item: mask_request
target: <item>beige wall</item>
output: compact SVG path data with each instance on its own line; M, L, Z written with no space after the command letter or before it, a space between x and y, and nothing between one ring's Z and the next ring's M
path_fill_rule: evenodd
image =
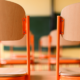
M51 0L9 0L7 1L12 1L17 3L21 5L21 7L22 5L25 10L27 15L34 16L50 16L51 14ZM60 13L58 12L62 12L61 11L65 6L75 3L80 2L80 0L54 0L54 11Z
M65 48L63 49L61 55L62 53L62 57L69 57L76 58L80 58L80 48Z
M21 5L21 7L22 5L25 10L27 15L34 16L49 16L51 13L51 2L50 1L52 0L9 0L7 1L12 1L17 3Z
M57 12L61 12L61 11L64 7L74 3L76 3L80 2L80 0L54 0L54 11Z

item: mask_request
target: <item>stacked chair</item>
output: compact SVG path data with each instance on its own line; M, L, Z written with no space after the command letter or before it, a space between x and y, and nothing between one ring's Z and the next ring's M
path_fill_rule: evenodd
M66 65L71 64L80 64L80 59L78 58L72 58L68 57L70 58L66 57L61 57L62 53L59 54L61 54L60 57L60 64L68 64ZM79 42L74 41L70 41L66 40L64 38L63 39L61 35L60 37L60 50L62 50L62 47L65 46L74 46L79 45ZM53 32L52 30L50 34L52 39L51 45L52 47L56 47L57 45L57 30L53 30ZM50 64L56 64L56 58L51 58L51 56L49 56L49 59L48 57ZM51 54L50 53L50 55L51 55Z
M26 68L0 68L0 80L18 80L16 79L22 80L26 80L26 79L30 80L30 47L29 32L29 16L25 17L26 16L25 13L24 9L19 5L15 3L9 1L1 0L0 1L0 19L1 17L0 22L0 41L18 40L24 37L26 33L27 43L27 64Z
M5 41L18 40L24 37L25 36L26 36L27 42L27 64L26 68L0 68L0 80L19 80L17 79L22 80L30 80L30 77L31 79L32 80L38 80L36 79L45 80L43 79L47 80L49 79L53 80L53 77L55 80L54 72L50 71L49 73L48 71L46 72L42 71L42 72L37 71L39 72L32 71L31 74L31 76L30 75L30 32L29 27L30 29L30 23L29 25L30 18L29 16L25 17L26 16L25 13L24 9L19 5L15 3L8 1L4 0L0 0L0 7L1 5L0 10L0 18L1 16L0 23L0 41Z
M71 42L72 40L72 42L75 41L79 43L80 39L80 15L79 17L80 9L79 11L80 7L80 3L75 3L77 4L73 4L66 7L62 10L61 15L62 16L58 16L57 19L57 47L56 62L56 73L54 72L56 74L53 74L57 77L55 78L57 79L53 78L55 80L80 80L80 68L68 68L70 67L66 68L61 68L59 67L60 61L60 50L61 40L60 42L61 39L59 38L63 37L65 41L66 40L67 42L67 40Z
M63 38L69 41L78 41L79 43L80 39L80 15L79 17L80 13L79 15L80 11L80 3L75 3L77 4L73 4L66 7L62 10L61 15L62 16L58 16L57 19L57 47L56 62L57 66L56 67L56 73L57 77L56 75L56 80L80 80L80 68L65 68L60 70L59 67L60 58L59 60L60 48L60 34L61 34Z
M48 58L48 55L42 54L42 52L41 48L43 47L45 47L43 48L48 47L48 53L50 53L51 43L52 42L51 37L50 35L46 36L42 36L39 41L39 54L40 52L39 57L41 59ZM51 55L52 57L56 57L56 55Z
M55 56L57 55L51 55L51 44L52 40L50 35L46 36L42 36L39 41L39 62L40 66L39 64L40 68L41 71L41 68L42 64L46 64L47 63L48 64L49 68L50 71L50 67L49 64L50 66L50 61L45 62L47 61L43 59L49 59L49 56L53 58L57 57ZM48 47L48 54L42 54L42 49L41 48L43 47ZM42 61L43 60L45 61Z
M17 55L13 54L13 47L25 47L26 45L26 40L27 42L26 37L25 35L22 39L15 41L2 41L1 43L6 46L10 46L10 50L11 56L9 59L2 59L2 63L3 62L6 64L26 64L27 62L26 58L27 60L27 55ZM30 61L32 65L32 70L34 70L34 44L33 40L34 42L34 37L31 33L30 31L30 42L32 50L32 53L30 57L31 58ZM11 58L11 59L10 60L10 58Z
M44 64L48 64L49 67L48 70L51 70L50 65L53 64L53 65L56 64L56 59L55 55L51 55L51 47L56 47L57 45L57 30L54 30L50 32L50 35L41 37L40 42L40 51L39 49L40 53L40 59L42 58L45 59L47 58L49 60L43 60L45 61L41 60L40 60L40 64L43 63ZM80 59L74 58L67 58L61 57L61 54L60 57L60 64L68 64L66 65L71 64L80 64ZM74 46L79 45L79 42L73 41L68 41L64 39L60 36L60 47L62 51L62 47L65 46ZM48 54L47 55L41 54L41 47L48 47Z

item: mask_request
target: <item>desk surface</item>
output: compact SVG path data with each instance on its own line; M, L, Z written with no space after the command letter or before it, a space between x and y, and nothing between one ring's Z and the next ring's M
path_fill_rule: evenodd
M56 76L54 75L56 75L55 72L56 71L32 71L31 74L31 80L56 80Z

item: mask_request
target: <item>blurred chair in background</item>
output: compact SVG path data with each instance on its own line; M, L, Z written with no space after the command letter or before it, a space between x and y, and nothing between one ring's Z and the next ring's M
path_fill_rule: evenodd
M64 38L63 39L61 35L60 38L60 52L61 50L59 57L60 55L60 62L58 63L63 64L67 64L65 65L72 64L80 64L80 59L75 57L75 58L67 57L63 57L61 56L65 53L62 52L63 48L61 47L70 46L76 46L80 44L78 40L78 42L74 41L70 41L66 40ZM50 35L52 39L51 46L52 47L56 47L57 45L57 30L54 30L50 32ZM51 59L51 54L49 52L49 59L48 57L49 65L52 64L56 64L56 58L54 58L52 57Z
M22 55L18 54L18 55L13 53L13 47L25 47L26 45L26 40L27 42L26 37L25 35L21 40L13 41L2 41L1 43L5 46L10 46L10 51L11 57L8 59L3 59L4 63L9 64L26 64L27 59L26 61L27 58L27 55L21 54ZM31 56L30 54L30 59L32 66L32 70L34 70L34 36L30 31L30 43L32 51Z
M51 64L54 64L52 65L56 64L56 55L54 54L53 56L51 53L51 47L56 47L57 45L57 30L53 30L53 32L52 30L48 36L45 36L41 37L39 45L40 45L39 51L40 53L40 59L42 58L45 59L49 59L47 60L40 60L40 64L42 63L43 64L48 64L49 68L49 70L51 70L50 66L51 68ZM62 46L74 46L79 45L79 42L74 41L70 41L64 40L60 35L60 51L61 49L60 57L62 56ZM60 64L68 64L66 65L71 64L79 64L80 63L80 59L72 58L67 58L61 57L63 58L60 58ZM42 55L41 47L48 47L48 54L44 55L43 53Z

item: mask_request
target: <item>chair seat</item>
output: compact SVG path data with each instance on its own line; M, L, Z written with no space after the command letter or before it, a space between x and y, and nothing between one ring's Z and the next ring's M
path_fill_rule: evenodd
M63 68L61 69L60 70L60 75L67 76L79 76L80 78L80 68L65 68L67 69Z
M0 77L11 77L24 76L26 73L27 75L27 69L25 68L0 68Z

